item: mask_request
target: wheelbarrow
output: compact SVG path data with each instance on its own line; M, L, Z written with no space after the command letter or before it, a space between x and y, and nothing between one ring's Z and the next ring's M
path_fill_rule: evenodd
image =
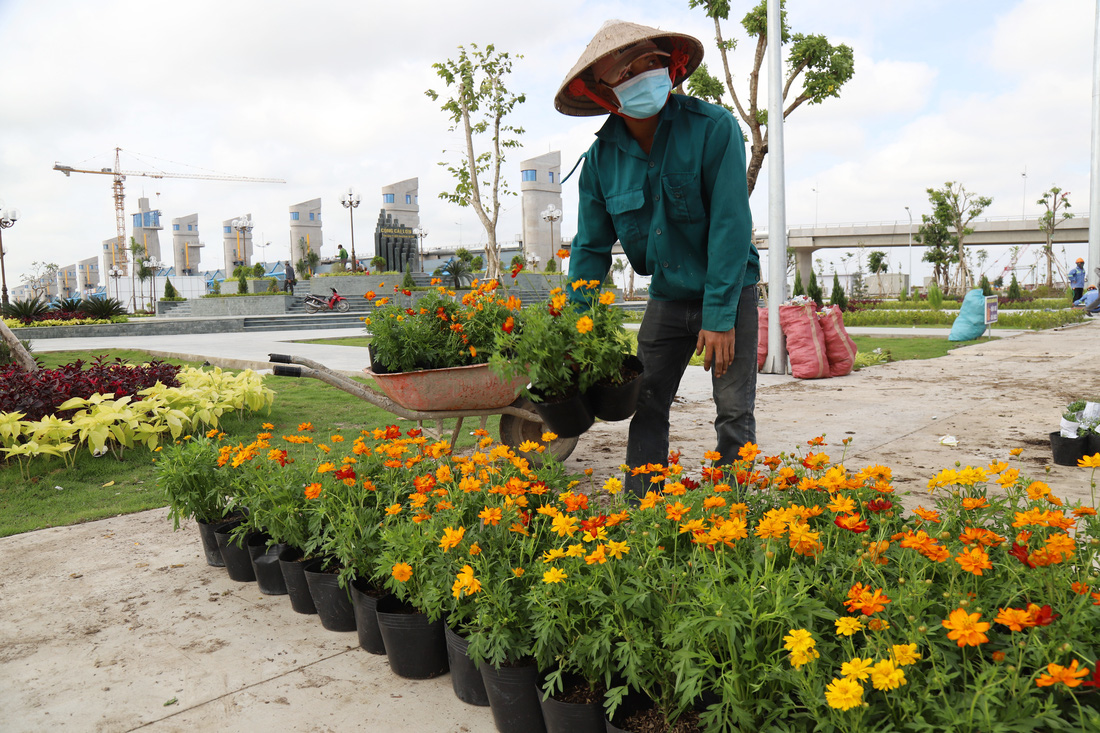
M520 445L527 441L542 443L542 436L548 429L534 410L531 402L521 397L503 406L481 409L475 407L459 409L411 409L399 404L382 392L368 385L363 384L307 358L273 353L268 355L275 375L314 378L348 393L399 417L414 421L429 434L439 438L445 437L442 420L455 419L455 425L450 431L450 446L453 451L465 418L479 418L481 429L485 431L488 417L500 414L499 428L500 441L536 464L540 458L540 453L519 451ZM559 437L547 444L546 451L563 462L573 451L578 441L577 437L567 438ZM436 421L436 428L424 428L424 421Z

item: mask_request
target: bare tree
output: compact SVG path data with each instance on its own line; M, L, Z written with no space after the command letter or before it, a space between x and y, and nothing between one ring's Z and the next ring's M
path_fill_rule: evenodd
M1053 243L1054 232L1058 225L1075 216L1067 210L1071 207L1068 197L1069 193L1056 186L1053 186L1036 202L1045 209L1038 222L1040 230L1045 234L1046 240L1043 250L1043 254L1046 259L1046 286L1050 289L1053 285L1053 264L1054 260ZM1063 209L1059 215L1059 208Z

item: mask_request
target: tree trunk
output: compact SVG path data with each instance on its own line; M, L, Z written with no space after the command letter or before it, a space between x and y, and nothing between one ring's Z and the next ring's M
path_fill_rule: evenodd
M0 336L8 346L14 360L27 372L38 372L38 366L30 354L8 326L0 318Z

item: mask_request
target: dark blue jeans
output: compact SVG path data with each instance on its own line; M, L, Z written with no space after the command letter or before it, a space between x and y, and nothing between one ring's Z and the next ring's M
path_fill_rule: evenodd
M694 352L702 322L702 301L665 301L649 300L639 332L638 355L644 366L643 381L636 412L630 424L626 462L630 467L667 462L669 449L669 411L683 375ZM758 322L756 285L743 287L739 302L736 325L734 362L720 379L712 374L713 396L717 414L715 425L718 452L723 456L720 464L736 460L740 446L756 440L754 413L757 369ZM648 476L627 477L626 486L638 496L643 496L648 487Z

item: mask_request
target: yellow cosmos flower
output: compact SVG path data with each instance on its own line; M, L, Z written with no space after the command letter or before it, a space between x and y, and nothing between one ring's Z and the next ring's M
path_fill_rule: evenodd
M559 514L553 518L552 525L552 530L562 537L571 536L576 533L577 529L578 520L574 517Z
M835 620L834 623L838 634L844 636L851 636L864 628L860 619L855 617L842 617Z
M583 316L576 322L576 329L579 333L583 334L591 332L594 327L594 322L589 316Z
M914 664L923 657L917 650L917 644L914 643L910 644L892 645L891 657L895 664L900 667Z
M846 678L832 680L826 688L826 700L830 707L841 710L846 710L860 706L863 702L863 688L857 681Z
M438 545L446 552L455 547L460 543L464 536L465 531L465 527L459 527L457 530L447 526L444 530L444 535Z
M561 582L568 577L566 573L555 567L553 567L543 573L543 582L548 584Z
M583 557L586 553L585 547L581 544L575 544L568 547L565 553L567 557Z
M907 683L904 673L901 669L896 668L892 661L888 660L883 660L874 665L871 671L871 679L872 685L875 689L887 691L895 689Z
M545 551L542 556L543 563L548 564L556 560L566 557L566 552L559 548L553 548L553 549Z
M859 681L863 681L867 679L871 676L871 670L874 664L873 660L869 658L865 659L854 657L849 661L842 664L840 673L845 678Z

